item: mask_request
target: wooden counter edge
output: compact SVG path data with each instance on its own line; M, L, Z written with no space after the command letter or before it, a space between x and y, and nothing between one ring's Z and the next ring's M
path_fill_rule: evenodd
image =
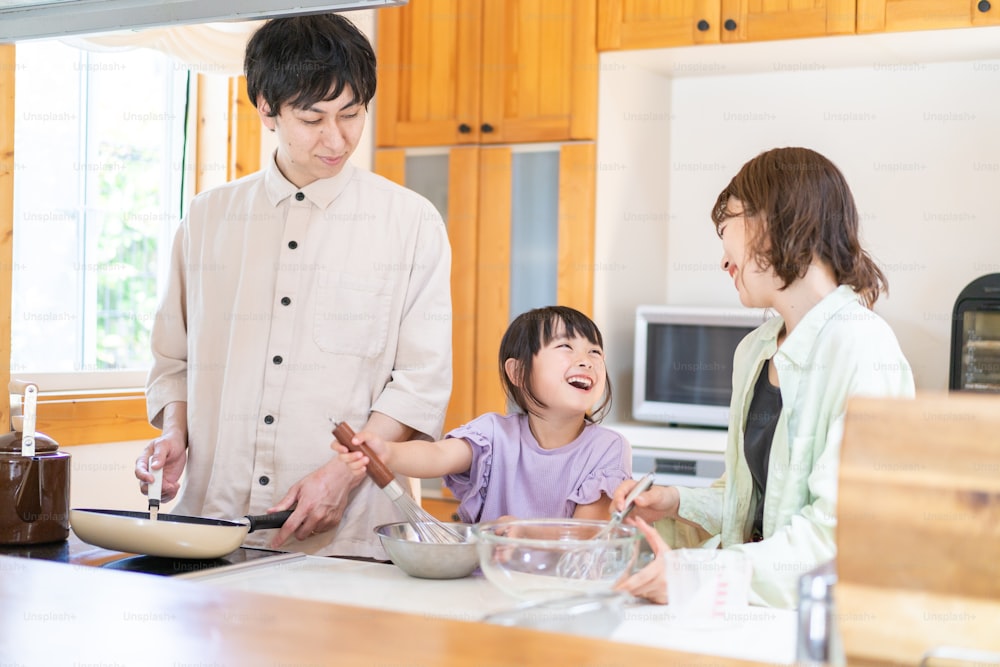
M538 631L220 589L193 582L83 566L0 556L0 636L0 664L135 664L292 665L493 665L638 665L643 664L738 665L760 664L713 656L690 654L649 647Z

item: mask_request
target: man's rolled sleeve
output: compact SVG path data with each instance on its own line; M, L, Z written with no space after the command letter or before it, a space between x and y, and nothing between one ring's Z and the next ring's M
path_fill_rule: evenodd
M164 297L156 314L151 333L151 348L154 361L148 376L145 390L148 419L155 428L162 428L162 411L168 403L187 400L187 341L185 249L186 243L186 227L183 222L176 232L172 248L170 276Z
M373 405L372 410L383 413L432 438L440 438L452 383L452 345L451 270L451 252L444 223L435 209L429 203L422 211L422 220L411 272L405 308L400 324L398 344L390 381Z

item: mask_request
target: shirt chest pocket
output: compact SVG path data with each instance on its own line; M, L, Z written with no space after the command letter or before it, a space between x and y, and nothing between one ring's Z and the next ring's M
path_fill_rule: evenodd
M360 276L341 272L321 271L318 277L313 333L315 344L325 352L370 358L379 355L384 349L386 344L391 295L386 281L375 276Z

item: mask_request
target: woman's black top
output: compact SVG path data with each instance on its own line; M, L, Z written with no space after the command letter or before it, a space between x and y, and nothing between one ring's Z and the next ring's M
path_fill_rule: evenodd
M782 400L779 388L772 385L768 378L769 360L766 360L756 382L748 413L744 434L744 454L753 479L755 507L751 536L751 541L760 541L762 537L764 498L766 489L768 468L771 447L776 425L782 409Z

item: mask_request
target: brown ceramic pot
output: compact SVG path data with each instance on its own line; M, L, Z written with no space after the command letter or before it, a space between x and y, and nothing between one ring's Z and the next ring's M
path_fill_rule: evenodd
M0 436L0 544L8 545L35 544L67 540L69 532L70 455L59 450L56 442L42 433L36 433L34 456L21 455L21 432L10 432Z

